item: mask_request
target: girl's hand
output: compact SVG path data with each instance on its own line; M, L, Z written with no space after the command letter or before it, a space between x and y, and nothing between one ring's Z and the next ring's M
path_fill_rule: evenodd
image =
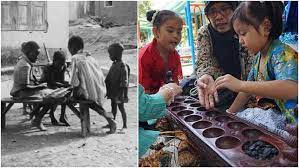
M169 89L173 92L174 96L178 95L178 94L182 93L182 88L178 85L175 83L170 83L163 85L160 89L160 90L165 88Z
M235 92L240 92L241 88L242 81L236 78L229 74L222 76L216 79L215 84L216 84L216 88L217 90L222 88L226 88L231 90Z
M159 93L164 97L165 103L166 101L169 105L171 103L172 99L174 99L175 96L181 93L182 93L182 88L175 83L169 83L165 85L160 88L158 92Z

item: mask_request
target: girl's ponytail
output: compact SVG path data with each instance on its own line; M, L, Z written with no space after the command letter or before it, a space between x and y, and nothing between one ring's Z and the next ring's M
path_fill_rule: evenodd
M146 13L147 22L148 21L152 23L152 24L158 28L160 28L161 25L165 23L168 19L175 18L179 19L182 23L183 22L182 18L179 15L172 11L168 10L160 10L162 11L156 10L151 10Z
M151 10L147 12L146 15L147 21L152 22L152 19L154 18L152 18L154 14L156 11L157 10Z

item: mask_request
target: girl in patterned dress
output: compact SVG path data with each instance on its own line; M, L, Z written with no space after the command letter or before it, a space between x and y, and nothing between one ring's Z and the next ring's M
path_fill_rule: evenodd
M290 107L290 104L297 104L298 88L298 59L297 52L287 45L282 43L278 38L282 32L282 20L283 4L280 2L263 1L265 2L254 1L249 2L243 2L235 11L232 17L231 22L235 32L238 34L240 43L252 53L256 54L251 70L246 81L241 81L230 75L225 75L216 79L216 89L225 88L238 92L238 95L234 102L226 112L237 113L238 116L258 125L265 126L268 130L273 131L285 129L286 123L297 123L293 113L294 105ZM251 97L254 97L256 104L251 104L250 108L244 108Z

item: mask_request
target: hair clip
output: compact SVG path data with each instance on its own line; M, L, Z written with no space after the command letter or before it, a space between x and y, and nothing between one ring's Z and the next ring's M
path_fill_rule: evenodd
M151 23L153 24L157 15L158 15L159 11L160 10L156 10L152 17L152 19Z

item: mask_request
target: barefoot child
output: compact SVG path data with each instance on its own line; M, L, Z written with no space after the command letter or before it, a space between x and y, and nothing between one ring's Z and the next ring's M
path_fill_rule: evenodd
M66 80L65 82L66 62L66 56L64 52L62 51L56 51L53 56L53 63L48 65L45 67L43 75L41 81L46 82L48 86L48 88L53 89L55 89L63 87L68 87L70 86ZM66 107L66 105L62 105L61 108L61 113L59 121L63 123L67 126L70 126L66 119L65 113ZM57 107L57 105L53 106L52 105L50 113L51 123L54 125L59 125L56 119L55 118L54 113Z
M46 83L39 83L36 78L32 72L33 63L35 63L40 52L40 48L38 44L37 43L33 41L28 41L30 42L23 43L22 46L22 51L24 54L18 62L14 70L13 79L13 85L12 89L10 93L15 99L34 99L38 98L39 99L43 98L43 96L47 94L47 90L44 89L48 86L47 85ZM32 121L32 125L37 127L42 131L46 130L46 129L41 122L42 118L47 111L49 110L51 105L37 105L39 106L35 107L32 113L37 115L34 117L36 118ZM44 108L40 111L38 110L42 107Z
M123 62L122 59L122 53L124 48L118 43L113 43L115 44L110 45L108 49L110 59L114 62L113 63L105 80L107 91L107 98L112 100L111 101L112 113L114 117L114 121L115 120L117 112L117 105L122 115L123 123L123 128L127 128L127 119L124 104L128 102L128 96L129 74L129 69L128 65Z
M104 80L104 76L102 72L101 68L95 59L86 52L83 51L84 45L82 38L78 36L72 36L69 40L68 44L68 48L72 56L72 63L71 84L74 88L73 92L73 96L78 99L92 100L94 103L89 105L90 109L91 108L104 117L108 122L110 126L110 130L106 133L115 133L116 129L116 124L112 118L105 110L102 106L103 105L104 97L106 93L106 88Z
M297 104L298 89L298 53L287 45L282 43L278 38L282 31L282 15L283 7L282 3L278 1L274 2L270 1L252 1L241 3L234 13L231 21L234 29L239 37L240 43L252 53L256 54L255 60L248 76L248 81L241 81L230 75L219 77L216 81L216 89L227 88L236 92L240 92L234 102L226 112L237 113L236 115L252 122L258 125L266 126L270 130L285 129L285 124L297 122L293 114L293 107L288 107L289 102L294 102ZM252 95L255 99L259 108L248 108L244 110L244 106Z

